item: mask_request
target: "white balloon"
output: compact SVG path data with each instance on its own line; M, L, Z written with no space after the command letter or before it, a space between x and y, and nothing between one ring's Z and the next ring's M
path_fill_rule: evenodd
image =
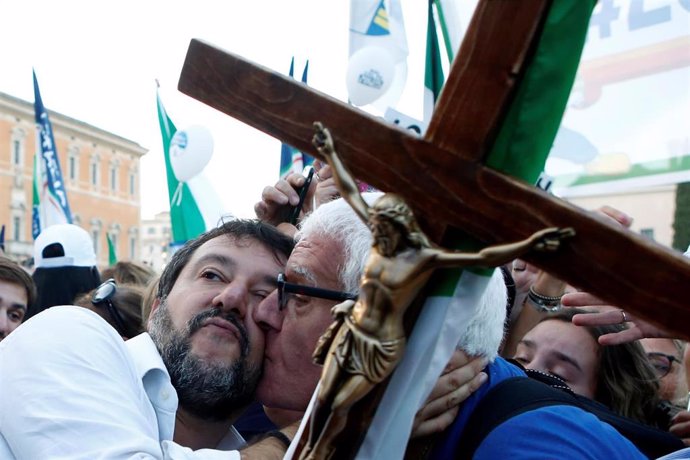
M202 126L194 125L182 130L178 130L174 135L170 144L170 155L171 165L178 181L182 182L186 182L193 177L202 171L211 158L213 151L213 138L209 130Z
M387 91L379 98L371 103L374 107L384 113L390 108L394 108L399 100L406 85L407 71L407 61L404 60L397 63L394 68L394 76L391 84Z
M348 65L346 81L349 99L354 105L360 106L372 103L384 95L390 86L395 76L395 63L391 55L386 49L376 46L368 46L360 49L351 56Z

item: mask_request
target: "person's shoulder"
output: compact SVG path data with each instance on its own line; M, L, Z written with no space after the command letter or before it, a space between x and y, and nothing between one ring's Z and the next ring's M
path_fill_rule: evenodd
M15 330L13 334L18 332L24 330L23 334L29 333L29 328L34 335L37 331L45 330L52 335L66 335L83 333L100 334L116 334L113 328L101 317L96 313L86 308L70 305L62 305L49 308L32 317Z
M66 322L70 323L81 322L93 322L101 317L89 309L73 305L61 305L48 308L44 310L40 313L32 317L19 327L23 327L30 324L35 325L49 323L59 323Z
M97 314L83 307L65 305L52 307L29 319L10 334L0 344L0 349L9 352L13 350L22 354L31 353L35 355L49 355L53 353L67 353L73 351L84 356L90 353L101 353L108 349L113 350L124 350L124 342L114 329L102 318Z
M526 373L522 369L510 362L499 356L486 367L491 381L495 384L507 379L515 377L527 377Z
M557 455L561 458L585 458L628 459L645 458L631 442L620 434L611 426L601 421L593 415L577 407L556 405L544 407L525 412L509 419L494 429L484 440L477 452L483 455L475 458L489 458L496 453L510 453L512 458L549 458Z

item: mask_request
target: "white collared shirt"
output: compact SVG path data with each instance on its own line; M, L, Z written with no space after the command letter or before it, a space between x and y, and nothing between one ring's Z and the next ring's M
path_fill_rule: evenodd
M0 343L0 458L37 459L82 459L167 458L172 459L211 458L240 459L239 453L204 450L193 451L172 442L178 399L160 355L148 334L142 334L124 343L114 329L95 313L80 307L63 306L51 308L27 321Z

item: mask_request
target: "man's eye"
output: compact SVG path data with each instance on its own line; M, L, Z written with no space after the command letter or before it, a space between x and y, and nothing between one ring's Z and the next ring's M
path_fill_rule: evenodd
M8 317L14 322L21 322L23 319L24 314L13 312L12 312L8 314Z
M308 303L310 299L310 297L302 295L292 295L292 299L294 299L296 306L300 307Z
M206 279L213 280L220 280L221 278L219 274L213 271L207 270L202 272L201 277Z
M254 296L262 300L269 296L270 294L270 292L266 291L257 291L253 293Z

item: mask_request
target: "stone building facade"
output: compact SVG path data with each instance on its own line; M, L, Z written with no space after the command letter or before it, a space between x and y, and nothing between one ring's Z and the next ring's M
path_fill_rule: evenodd
M140 175L140 158L148 151L137 143L58 113L48 110L74 223L81 226L92 235L100 267L108 264L107 234L115 246L118 260L141 260ZM19 261L31 257L33 240L31 233L32 191L32 177L36 146L36 134L33 103L0 92L0 224L5 224L5 253Z

